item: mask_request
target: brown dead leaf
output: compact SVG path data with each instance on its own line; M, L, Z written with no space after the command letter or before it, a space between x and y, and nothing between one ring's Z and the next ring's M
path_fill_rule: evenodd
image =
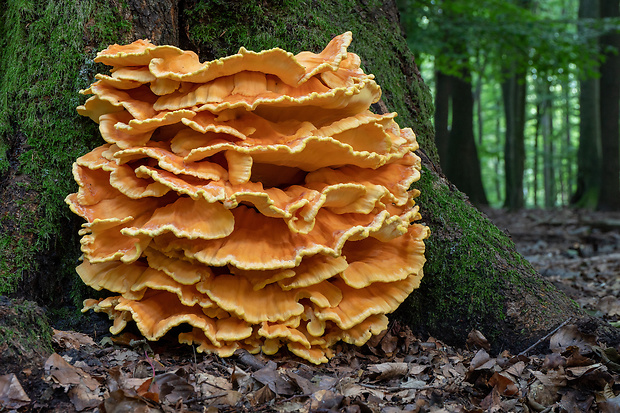
M77 349L84 345L97 346L93 339L87 335L78 332L70 331L62 331L53 329L52 342L61 348L66 349Z
M398 345L398 337L393 335L392 335L390 331L388 331L388 332L385 336L381 341L380 343L382 351L387 355L390 356L393 354L396 349Z
M253 378L246 372L240 368L236 367L232 373L230 377L231 382L236 389L245 394L250 392L257 388L259 382Z
M604 348L598 346L594 346L593 349L596 354L600 357L602 361L609 370L613 372L620 373L620 355L616 349L612 347L607 348L603 349Z
M136 389L137 395L145 399L150 400L158 404L160 400L160 390L157 384L151 378L144 381L141 386Z
M480 405L486 412L493 413L502 411L500 395L497 388L493 387L492 391L487 395Z
M611 317L616 316L620 316L620 298L610 295L609 295L600 299L597 306L599 310Z
M188 399L195 396L195 390L193 386L189 384L186 378L185 370L179 369L176 371L157 375L153 381L159 389L159 398L161 402L172 406L180 400Z
M99 389L100 383L86 372L80 368L71 365L59 355L54 352L47 360L44 367L46 375L52 382L64 388L76 409L79 411L98 406L102 399Z
M285 373L288 378L298 386L302 393L308 395L313 393L318 390L318 386L307 379L292 371L286 371Z
M518 396L519 390L518 386L514 378L509 376L509 374L501 372L495 372L489 380L489 385L495 387L500 396L508 396L506 397Z
M588 354L592 352L592 346L596 345L596 341L594 336L581 333L576 325L570 324L561 328L551 336L549 346L553 352L563 352L572 346L578 347L581 354Z
M377 374L377 375L374 379L377 381L389 380L393 378L402 377L408 374L409 369L408 364L403 362L399 363L383 363L371 365L367 368L369 372Z
M102 396L101 396L98 388L93 390L84 385L75 385L77 386L72 386L68 392L68 395L76 410L80 412L89 409L99 406L102 400Z
M558 401L559 399L558 389L567 384L566 376L562 368L555 370L551 370L546 373L538 371L531 371L532 375L538 379L531 383L528 389L528 402L533 409L539 411Z
M561 355L558 353L551 353L547 355L546 356L542 366L545 369L557 369L558 367L562 367L566 366L566 358Z
M251 374L254 379L267 386L277 395L285 395L289 396L296 393L295 386L290 381L285 378L284 374L276 369L277 366L275 362L269 361L265 367Z
M252 404L256 406L257 405L262 405L274 399L276 395L270 388L266 385L257 391L256 391L251 399Z
M161 410L150 406L140 399L133 396L122 390L117 390L110 393L108 397L104 401L105 413L126 413L130 412L135 413L160 413L163 411Z
M469 332L466 343L469 347L473 349L479 349L481 348L487 351L490 351L490 344L484 335L479 331L474 329Z
M31 400L25 392L15 374L11 373L6 375L0 376L0 410L9 409L7 410L18 409L27 405L30 404Z
M491 369L496 363L496 359L491 359L488 353L484 349L480 349L473 358L470 363L469 371L478 370L482 370Z
M431 366L426 365L414 364L410 364L408 374L411 375L418 375L422 373L430 367Z
M310 398L311 402L310 407L311 411L315 411L319 410L321 411L336 410L340 405L344 397L340 394L337 394L330 390L319 390L313 394Z
M203 396L210 396L217 393L221 393L223 391L232 390L233 386L233 383L223 377L217 376L207 373L196 373L196 383L200 386L200 390ZM240 372L236 370L237 377L240 377ZM247 373L244 374L248 377L250 376Z
M46 375L52 378L59 385L67 387L71 385L84 384L92 390L96 389L99 385L98 381L92 378L89 374L78 368L71 365L59 355L57 353L53 353L46 361L44 367Z
M597 403L601 413L619 413L620 411L620 395L616 396L617 397L607 399L603 401Z

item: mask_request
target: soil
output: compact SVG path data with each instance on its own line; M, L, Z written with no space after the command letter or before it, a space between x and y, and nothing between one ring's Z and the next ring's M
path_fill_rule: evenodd
M475 329L470 333L465 348L450 347L433 337L415 335L396 322L385 332L361 348L340 344L335 357L326 365L314 366L285 353L270 357L239 352L229 358L195 353L193 348L170 341L146 342L133 331L112 338L103 329L110 325L98 315L86 315L82 332L55 330L52 337L53 352L23 348L17 357L10 342L0 352L0 411L66 412L85 411L108 412L214 412L219 411L342 412L616 412L620 410L620 343L608 348L568 319L540 340L536 347L517 354L503 353L493 356L489 354L489 342ZM620 329L620 214L600 213L576 210L527 210L515 212L488 210L487 215L511 236L518 249L543 276L547 277L588 312ZM16 303L1 300L0 312L13 307Z

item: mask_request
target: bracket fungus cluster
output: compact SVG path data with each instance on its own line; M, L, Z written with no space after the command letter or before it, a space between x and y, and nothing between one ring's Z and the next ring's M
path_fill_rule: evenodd
M387 317L420 283L424 261L424 240L430 231L424 225L411 223L420 217L410 185L420 177L420 160L412 151L418 148L412 129L400 129L394 121L395 114L372 114L368 108L380 98L380 89L371 76L361 71L359 56L346 51L352 36L349 32L334 38L320 54L305 52L294 55L278 48L257 53L241 48L238 54L202 64L193 52L140 40L128 45L113 45L99 53L95 61L111 66L111 75L97 74L97 81L82 93L92 96L77 111L97 122L106 144L79 158L72 169L80 190L66 199L72 210L87 221L80 230L83 261L76 270L83 281L96 290L104 289L117 294L101 300L86 299L84 309L107 313L113 320L112 333L119 333L131 319L147 339L155 341L175 326L184 325L178 341L198 345L198 350L229 356L238 348L274 355L283 345L295 354L316 364L327 361L337 340L360 345L387 327Z

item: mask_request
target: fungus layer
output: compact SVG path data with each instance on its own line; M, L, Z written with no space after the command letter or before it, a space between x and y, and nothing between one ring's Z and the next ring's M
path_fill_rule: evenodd
M346 51L352 36L349 32L334 38L320 54L305 52L294 55L277 48L257 53L242 49L235 55L202 64L195 53L140 40L128 45L114 45L99 53L95 61L112 66L111 75L102 75L83 93L92 95L77 112L98 122L105 144L76 160L73 171L80 190L66 199L72 210L86 220L81 231L83 262L76 270L86 285L118 294L102 300L86 299L84 309L105 312L115 321L110 331L117 334L132 319L146 338L156 340L178 325L188 326L179 336L180 343L197 344L199 350L229 356L238 348L274 355L283 345L296 355L314 363L326 362L333 352L329 349L340 340L360 346L387 327L387 317L420 283L424 261L424 242L429 229L413 222L420 218L410 185L420 178L420 159L412 152L418 148L413 132L394 123L395 114L373 114L368 108L380 98L380 89L372 77L361 70L359 56Z

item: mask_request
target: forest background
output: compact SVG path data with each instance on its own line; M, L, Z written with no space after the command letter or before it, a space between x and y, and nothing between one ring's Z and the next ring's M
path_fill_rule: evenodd
M620 72L620 17L619 0L398 0L403 28L422 74L434 94L436 142L443 172L474 204L513 209L532 207L552 208L567 205L604 210L620 210L620 136L619 132Z

